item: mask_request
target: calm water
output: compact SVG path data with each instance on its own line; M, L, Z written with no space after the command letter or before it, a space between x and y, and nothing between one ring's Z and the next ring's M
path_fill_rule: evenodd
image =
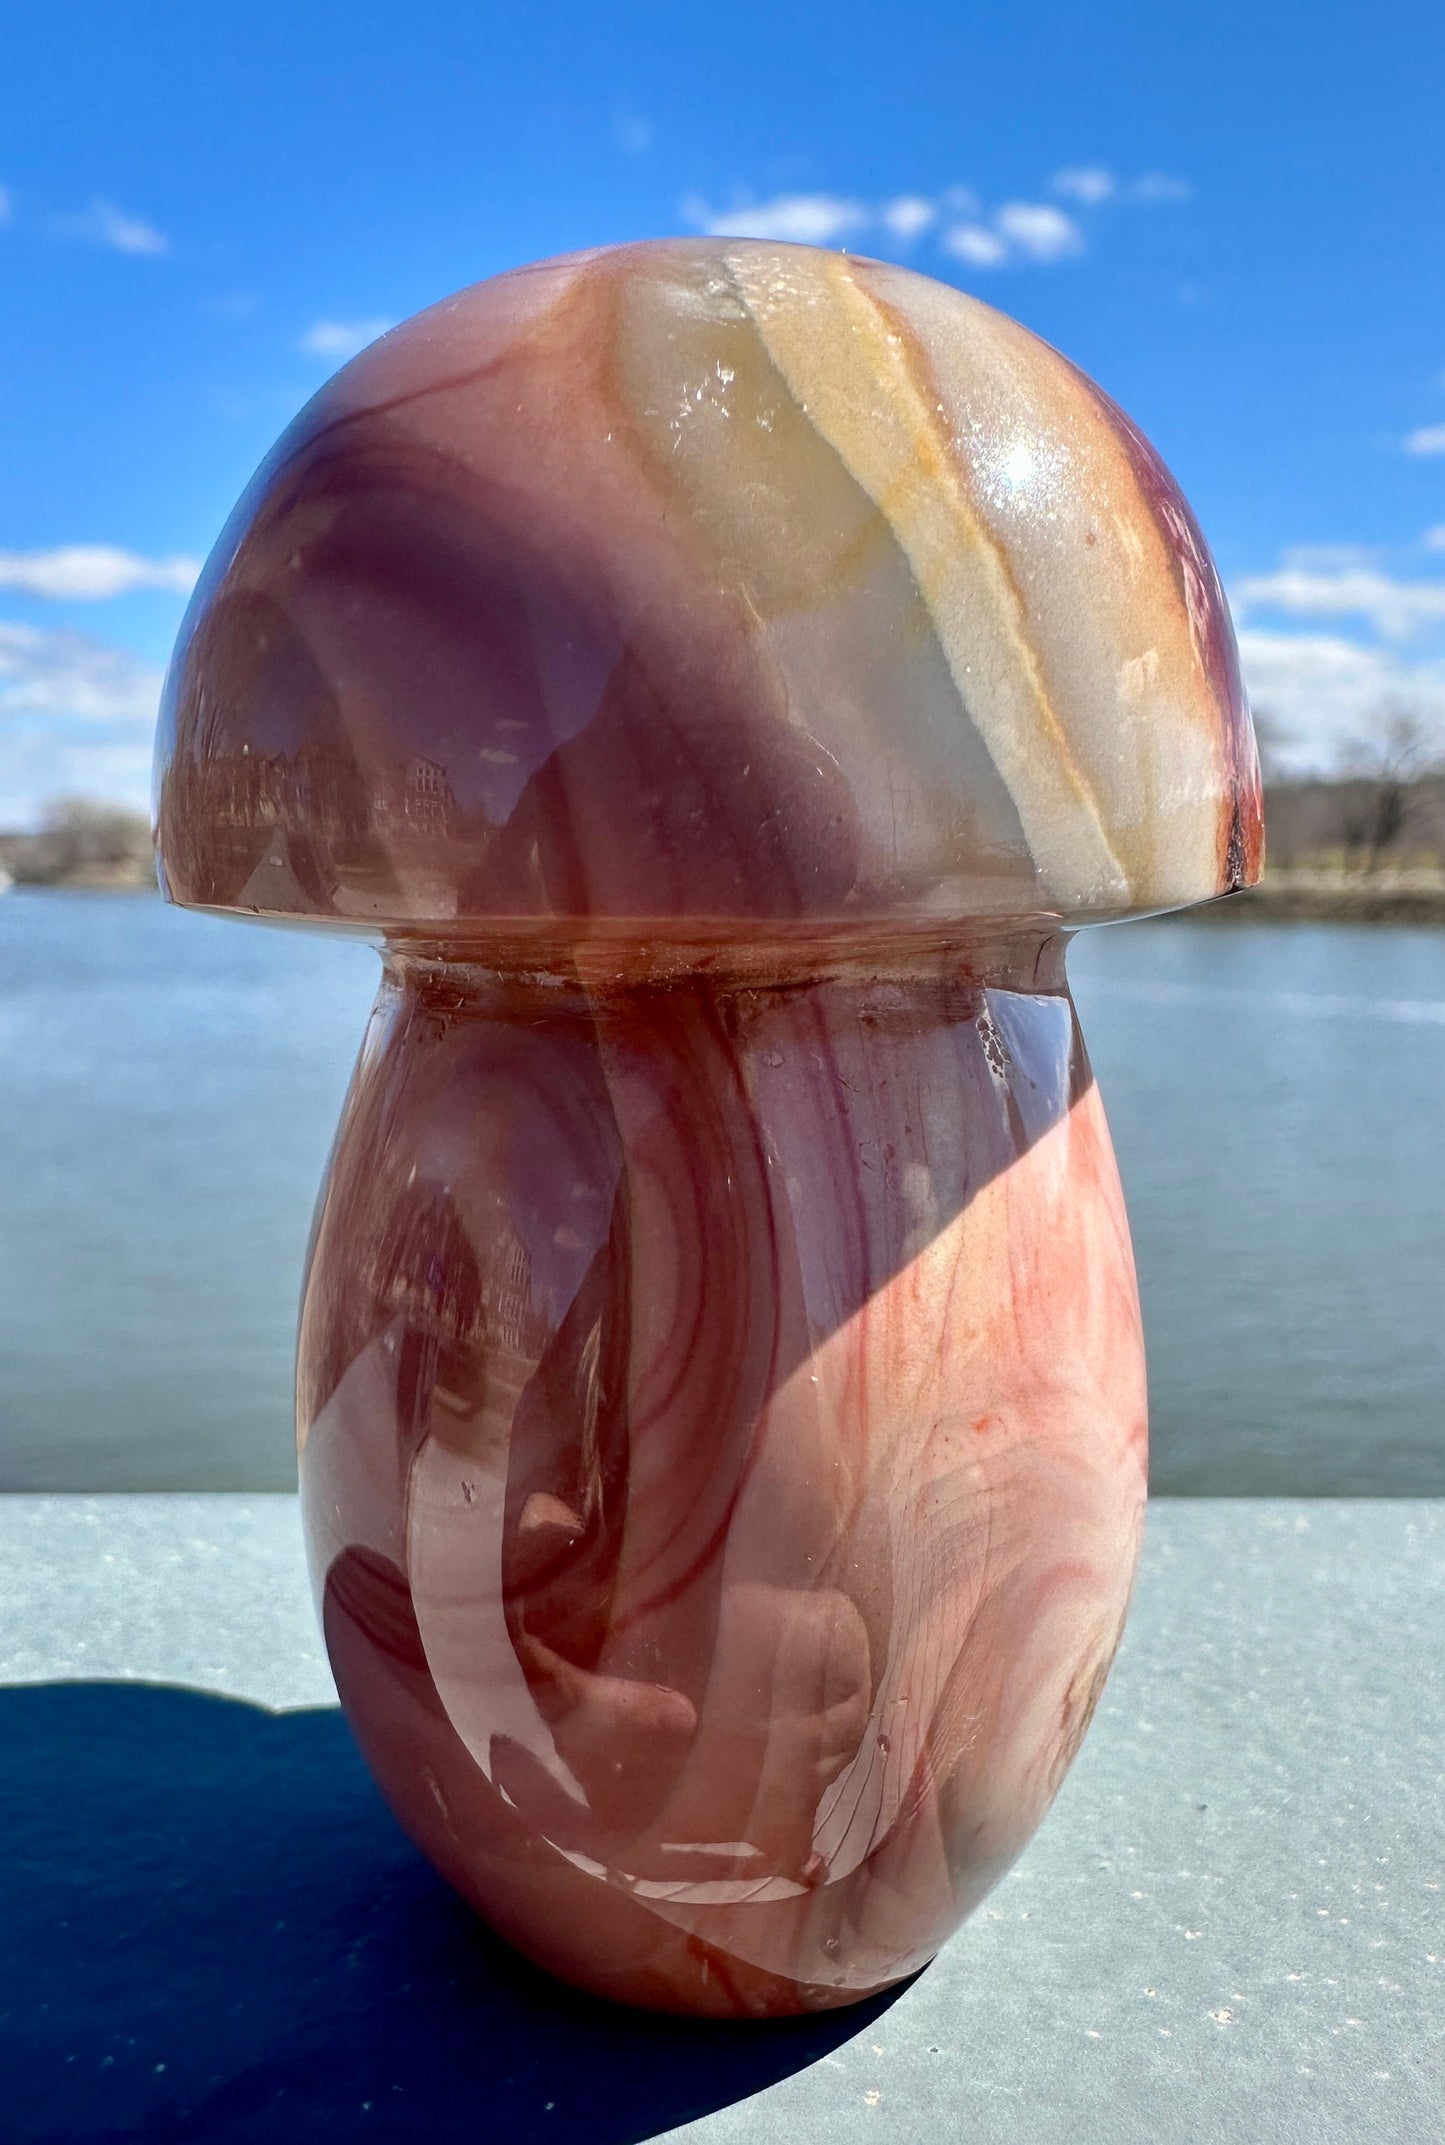
M0 1488L283 1487L291 1481L291 1336L311 1204L376 979L369 949L176 914L146 898L14 892L0 909ZM1077 999L1114 1130L1133 1221L1150 1348L1156 1490L1197 1492L1445 1493L1445 1139L1445 932L1298 926L1215 927L1164 923L1089 934L1071 952Z

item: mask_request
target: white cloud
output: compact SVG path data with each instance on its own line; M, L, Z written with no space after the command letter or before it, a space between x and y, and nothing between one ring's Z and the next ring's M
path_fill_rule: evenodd
M938 214L934 203L918 195L905 195L890 201L882 210L881 221L894 237L904 244L912 242L934 223Z
M1344 543L1317 543L1291 546L1284 550L1281 557L1282 566L1307 572L1338 572L1356 569L1369 569L1374 566L1378 555L1375 549L1367 545Z
M300 338L299 346L304 354L339 362L355 355L395 324L389 318L374 317L350 321L326 319L315 322Z
M40 629L10 621L0 621L0 827L34 825L51 798L81 792L143 807L147 798L151 743L163 674L129 651L74 632Z
M1240 624L1239 645L1251 698L1284 732L1277 758L1288 772L1329 772L1337 768L1346 747L1389 705L1409 707L1430 723L1445 725L1445 581L1397 579L1379 563L1380 554L1367 546L1313 545L1288 550L1278 571L1240 579L1229 592ZM1285 630L1283 619L1330 622L1329 630Z
M126 742L68 739L35 732L12 732L0 722L0 827L7 831L33 829L41 823L47 808L61 797L84 796L146 812L149 805L152 747L149 729Z
M1192 199L1194 190L1189 182L1179 177L1159 172L1148 172L1133 180L1122 180L1106 168L1091 165L1066 167L1055 173L1050 183L1051 190L1086 207L1096 207L1112 200L1124 200L1144 204L1180 203Z
M684 204L684 214L702 230L712 235L778 240L825 246L874 222L873 213L860 202L828 194L783 194L765 203L737 206L727 211L715 211L694 197Z
M180 554L153 560L124 549L103 545L74 545L45 550L0 553L0 588L16 589L30 595L52 600L104 600L142 589L157 589L188 595L200 572L200 561Z
M1309 571L1295 565L1269 575L1248 577L1233 585L1230 596L1241 616L1257 606L1301 617L1361 617L1378 633L1390 639L1402 639L1445 625L1445 583L1400 582L1378 571L1357 566L1331 572Z
M1238 638L1245 679L1254 705L1274 719L1282 733L1277 758L1287 770L1299 773L1333 771L1344 749L1383 707L1400 704L1416 710L1429 722L1445 722L1445 661L1405 662L1392 651L1364 646L1334 635L1301 636L1245 629Z
M0 620L0 717L42 714L93 723L154 719L162 675L129 651L73 631L45 629Z
M1440 524L1428 529L1424 534L1423 541L1425 548L1434 551L1445 551L1445 524Z
M1053 262L1083 250L1082 233L1071 218L1053 205L1011 201L1000 210L995 219L995 227L1014 251L1033 261Z
M1445 422L1418 428L1411 432L1404 441L1404 452L1416 456L1432 456L1445 454Z
M970 224L951 227L943 235L941 242L944 251L973 267L986 268L1002 265L1008 255L1008 246L998 234L981 225Z
M1000 208L991 226L979 221L950 225L939 239L943 250L971 267L987 269L1022 260L1048 264L1083 250L1082 235L1073 220L1051 205L1015 202Z
M108 200L96 199L87 210L77 215L55 219L51 227L56 236L102 246L130 255L155 257L169 251L170 243L166 236L145 220L125 213Z
M934 195L908 191L876 203L829 193L792 193L719 211L694 194L683 201L680 212L687 223L708 234L834 245L872 231L894 247L909 247L931 230L941 251L977 270L1020 264L1051 265L1085 251L1081 225L1054 202L1015 200L990 213L967 187L951 186ZM1054 191L1090 209L1112 200L1183 199L1189 190L1185 184L1156 174L1131 182L1122 181L1100 166L1073 166L1057 172L1051 182Z
M1095 166L1071 166L1056 172L1050 182L1053 191L1087 206L1094 206L1113 198L1119 185L1113 174L1104 168Z

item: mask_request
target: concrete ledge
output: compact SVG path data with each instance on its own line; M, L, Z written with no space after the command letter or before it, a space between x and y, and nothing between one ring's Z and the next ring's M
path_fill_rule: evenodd
M0 1685L83 1680L143 1680L238 1698L277 1711L338 1703L306 1577L297 1497L283 1494L0 1495Z
M304 1582L294 1498L178 1496L0 1499L0 1820L7 1851L0 1987L7 2140L376 2138L623 2141L670 2133L701 2141L885 2136L891 2144L1068 2145L1419 2145L1445 2132L1445 1502L1156 1501L1130 1633L1088 1741L1050 1819L1020 1864L931 1969L895 1999L818 2022L761 2029L696 2027L626 2015L554 1988L483 1932L409 1851L369 1787L336 1713Z

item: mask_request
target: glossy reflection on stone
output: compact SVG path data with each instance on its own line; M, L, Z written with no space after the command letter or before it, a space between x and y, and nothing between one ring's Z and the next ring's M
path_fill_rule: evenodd
M319 1207L303 1311L298 1389L303 1508L328 1645L346 1711L399 1818L460 1891L523 1951L570 1980L628 2002L721 2015L771 2015L848 2002L921 1966L1008 1865L1046 1809L1090 1719L1127 1607L1145 1489L1144 1366L1128 1235L1105 1124L1063 978L1069 929L1226 892L1260 868L1258 772L1224 598L1189 509L1129 420L1054 351L977 302L900 270L792 247L705 241L616 249L499 278L410 321L342 371L277 446L214 552L176 649L157 749L164 887L182 903L375 932L385 975Z
M1019 1851L1075 1750L1120 1631L1144 1494L1145 1412L1138 1316L1127 1233L1106 1132L1065 993L969 973L955 958L882 977L841 967L807 988L709 983L616 992L403 962L393 965L350 1103L319 1221L303 1324L300 1382L305 1504L343 1696L377 1774L405 1822L450 1876L521 1947L568 1977L633 2001L746 2013L849 2000L918 1967Z
M671 928L848 921L935 928L983 918L1114 916L1203 898L1248 880L1258 863L1258 776L1228 615L1209 554L1172 479L1126 416L1049 346L975 300L897 268L786 246L693 240L584 255L485 282L404 324L342 370L278 444L204 573L168 679L160 747L159 834L168 889L182 902L491 939L503 917L533 933L652 917Z

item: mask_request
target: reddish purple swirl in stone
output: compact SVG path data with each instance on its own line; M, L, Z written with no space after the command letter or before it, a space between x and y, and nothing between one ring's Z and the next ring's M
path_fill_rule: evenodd
M317 1226L299 1358L303 1497L327 1635L348 1715L398 1816L451 1880L518 1947L566 1978L632 2003L736 2015L845 2003L922 1965L1015 1856L1047 1806L1085 1728L1124 1618L1144 1491L1144 1390L1133 1271L1112 1156L1054 954L1050 986L1035 960L976 973L956 956L766 986L698 978L626 991L403 961L392 965L349 1103Z

